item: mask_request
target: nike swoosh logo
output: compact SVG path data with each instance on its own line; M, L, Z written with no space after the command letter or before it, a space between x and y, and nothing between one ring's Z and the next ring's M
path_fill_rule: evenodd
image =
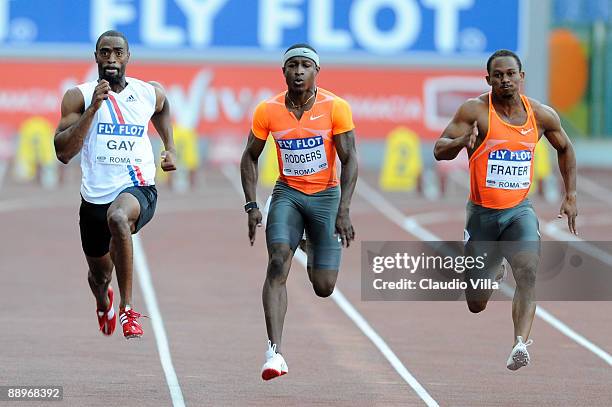
M533 128L531 128L527 130L521 129L520 131L522 135L526 135L527 134L533 130Z
M315 120L319 118L324 116L326 114L320 114L322 115L315 116L311 116L310 119L311 120Z

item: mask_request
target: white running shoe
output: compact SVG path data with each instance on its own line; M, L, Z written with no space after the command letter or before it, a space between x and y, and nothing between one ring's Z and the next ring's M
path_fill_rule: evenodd
M524 366L527 366L530 362L530 357L526 347L530 346L534 341L530 339L524 343L522 336L517 336L518 343L514 347L507 361L507 368L514 371Z
M268 349L265 354L266 360L262 368L261 376L263 380L269 380L283 375L288 373L288 367L282 355L276 352L276 344L271 344L271 341L268 341Z

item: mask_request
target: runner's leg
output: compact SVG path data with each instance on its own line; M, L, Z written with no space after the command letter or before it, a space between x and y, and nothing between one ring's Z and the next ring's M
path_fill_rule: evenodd
M516 288L513 299L512 312L514 327L514 334L513 341L518 336L528 339L535 314L536 306L535 290L536 274L539 265L540 245L539 227L537 217L529 201L525 201L513 210L511 222L503 231L501 237L501 241L510 241L508 247L509 253L506 257L510 263L516 284Z
M266 232L266 237L268 252L268 265L262 293L262 297L268 337L272 344L276 344L276 352L280 353L281 347L283 326L287 308L287 299L286 282L294 253L302 236L304 228L303 218L300 209L300 201L303 197L301 192L295 190L278 182L274 189L267 219Z
M338 275L342 248L335 230L335 225L340 196L339 187L333 187L312 195L307 198L308 203L305 212L305 225L309 248L309 276L316 294L321 297L328 297L333 293Z
M123 192L119 195L111 205L108 210L107 215L108 225L111 233L110 250L111 257L116 269L117 279L121 296L120 309L132 304L133 257L133 249L131 235L135 228L135 226L140 214L140 204L138 200L133 194Z
M108 309L109 305L108 292L108 288L112 279L113 264L111 260L110 254L107 254L101 257L95 257L85 256L89 267L88 278L89 285L92 292L96 299L97 309L100 311L104 311Z
M277 346L276 351L280 353L284 322L287 309L287 300L286 281L289 274L293 253L288 244L280 243L272 244L268 247L269 259L267 271L262 293L262 299L264 310L267 331L269 340Z

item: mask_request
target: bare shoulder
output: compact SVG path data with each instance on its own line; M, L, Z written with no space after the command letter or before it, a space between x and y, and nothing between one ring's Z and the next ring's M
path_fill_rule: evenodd
M155 81L149 81L148 83L156 88L156 90L158 89L162 91L162 92L166 92L165 91L163 87L159 82Z
M154 87L157 98L164 97L165 97L165 90L161 84L159 82L155 81L149 81L148 83Z
M559 116L555 110L551 107L532 98L528 98L535 116L537 122L541 125L546 129L554 128L558 128L560 125L560 120Z
M62 113L73 113L77 112L79 113L83 112L85 106L84 97L81 91L76 87L74 87L67 90L63 96L62 105Z
M159 82L155 81L149 81L148 83L154 87L155 92L156 102L155 111L158 112L162 111L167 102L166 95L165 91L163 87Z
M486 109L488 110L489 99L488 98L488 94L485 93L476 97L468 99L464 102L464 105L471 107L469 108L478 109Z
M66 90L66 91L64 95L64 99L69 101L78 100L84 100L84 98L82 92L77 88L79 87L73 87Z
M486 93L477 97L468 99L458 108L457 112L457 116L459 119L471 122L478 119L482 113L488 111L488 97Z

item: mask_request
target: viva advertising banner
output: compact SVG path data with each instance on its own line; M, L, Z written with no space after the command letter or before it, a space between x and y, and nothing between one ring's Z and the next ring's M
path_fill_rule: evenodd
M79 55L89 50L100 33L109 29L119 29L127 35L134 49L153 58L170 56L195 59L216 59L220 58L270 60L278 59L275 52L297 42L308 42L324 54L334 58L363 63L362 58L367 57L392 63L414 63L414 59L432 61L442 58L481 60L497 49L502 47L523 53L526 22L524 11L526 0L504 0L501 14L500 2L488 0L197 0L53 0L0 0L0 53L12 54L42 53L46 55Z
M461 102L487 90L483 69L475 70L384 69L322 67L317 84L348 100L352 107L359 139L382 139L399 126L407 127L423 139L437 138ZM286 89L281 68L268 66L182 63L133 63L128 66L126 75L145 80L155 80L163 84L168 94L175 123L184 128L193 129L200 137L219 138L244 138L248 134L253 110L257 103ZM97 78L97 68L93 63L77 62L3 62L0 66L0 134L14 135L25 121L35 116L41 116L55 126L59 120L62 95L68 87Z

